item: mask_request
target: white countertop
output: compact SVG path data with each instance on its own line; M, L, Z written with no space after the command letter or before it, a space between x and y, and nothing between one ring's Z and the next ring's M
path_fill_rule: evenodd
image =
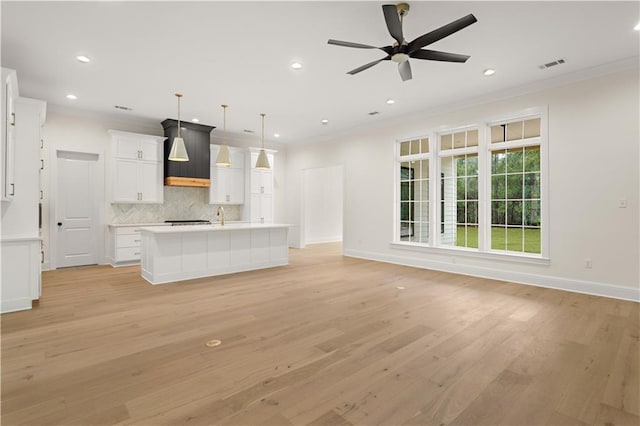
M140 229L141 233L161 234L178 233L201 232L228 231L262 229L285 228L292 226L288 224L274 224L246 223L228 223L223 226L218 223L213 224L199 225L167 226L159 226L141 227Z
M162 222L158 223L128 223L126 224L124 223L111 224L107 225L111 228L126 227L138 227L159 226L169 226L170 224Z

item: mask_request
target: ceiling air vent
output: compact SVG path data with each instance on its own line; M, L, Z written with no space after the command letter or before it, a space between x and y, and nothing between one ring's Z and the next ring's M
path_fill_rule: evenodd
M254 132L253 130L245 129L244 128L243 132L248 133L254 133Z
M128 111L132 111L134 109L132 108L124 106L116 105L114 107L117 109Z
M540 65L539 66L540 69L545 69L553 67L559 65L563 64L566 62L564 58L563 60L562 58L560 59Z
M370 112L367 114L371 116L376 115L380 113L377 111L373 111L371 112Z

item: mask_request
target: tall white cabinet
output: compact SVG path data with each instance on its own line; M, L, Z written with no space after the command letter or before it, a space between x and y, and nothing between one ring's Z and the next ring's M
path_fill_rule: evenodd
M248 154L246 164L247 170L245 175L247 179L245 185L248 195L245 199L245 204L243 210L243 220L255 223L273 223L273 218L274 202L273 198L274 176L273 171L275 166L274 161L274 151L266 150L271 169L261 170L255 168L260 149L254 148L250 148Z
M39 299L41 294L41 262L40 249L41 239L39 234L38 209L40 194L40 145L42 129L46 116L46 103L42 101L18 97L17 84L14 91L9 94L13 99L8 99L6 90L2 90L3 152L2 189L11 188L7 197L2 197L1 210L0 246L1 260L0 309L1 313L31 309L33 300ZM11 158L7 158L5 148L6 138L11 139ZM6 159L11 161L10 181L6 180ZM6 82L5 76L12 74L15 80L15 72L2 69L3 80ZM9 116L12 121L5 127Z
M111 203L163 203L163 144L165 137L147 135L113 130L108 130L111 137L111 160L112 184Z
M210 148L211 167L210 171L211 181L211 185L209 189L209 203L220 205L240 205L245 203L245 151L239 148L229 147L231 163L231 166L217 166L215 163L220 147L219 145L211 145Z
M11 201L15 195L16 188L15 177L15 127L16 121L15 106L15 102L18 96L18 88L16 72L13 70L2 68L2 142L1 146L0 177L1 181L0 188L0 197L3 202Z

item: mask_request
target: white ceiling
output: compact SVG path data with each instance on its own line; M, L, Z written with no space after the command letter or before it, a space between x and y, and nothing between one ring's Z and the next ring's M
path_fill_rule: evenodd
M183 92L182 119L200 118L200 123L222 127L222 104L227 103L227 131L242 133L245 128L260 134L260 112L266 112L266 138L274 141L273 132L282 134L278 142L291 143L320 139L350 128L455 103L613 62L638 58L640 33L632 28L639 22L639 2L449 2L413 1L404 23L404 36L410 40L472 12L478 22L428 47L472 56L465 65L412 59L413 80L401 82L395 62L387 61L352 77L345 72L384 56L382 51L345 48L326 44L329 38L380 46L390 45L392 40L386 29L380 2L2 2L2 66L18 70L20 95L46 100L50 106L66 106L96 113L154 123L178 116L174 92ZM543 70L538 65L564 57L567 64ZM75 59L81 53L93 59L85 65ZM305 66L297 72L289 67L295 59ZM488 78L482 74L485 68L496 68L496 74ZM115 110L115 104L134 108L130 112ZM78 96L74 102L65 98L69 92ZM390 97L397 101L391 106L384 102ZM324 117L331 121L325 126L320 122Z

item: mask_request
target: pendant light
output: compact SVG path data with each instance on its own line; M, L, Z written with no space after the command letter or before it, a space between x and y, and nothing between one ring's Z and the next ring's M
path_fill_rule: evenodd
M266 114L265 113L261 113L262 121L262 147L259 153L256 164L255 168L258 169L270 169L270 164L267 156L264 149L264 118Z
M169 152L168 160L173 161L178 161L182 162L189 161L189 157L183 139L180 135L180 98L184 95L177 93L175 95L178 100L178 136L174 138L170 153Z
M228 145L224 144L220 146L215 165L220 166L231 166L230 152ZM221 106L223 109L223 130L225 136L226 134L226 109L229 105L223 104Z

